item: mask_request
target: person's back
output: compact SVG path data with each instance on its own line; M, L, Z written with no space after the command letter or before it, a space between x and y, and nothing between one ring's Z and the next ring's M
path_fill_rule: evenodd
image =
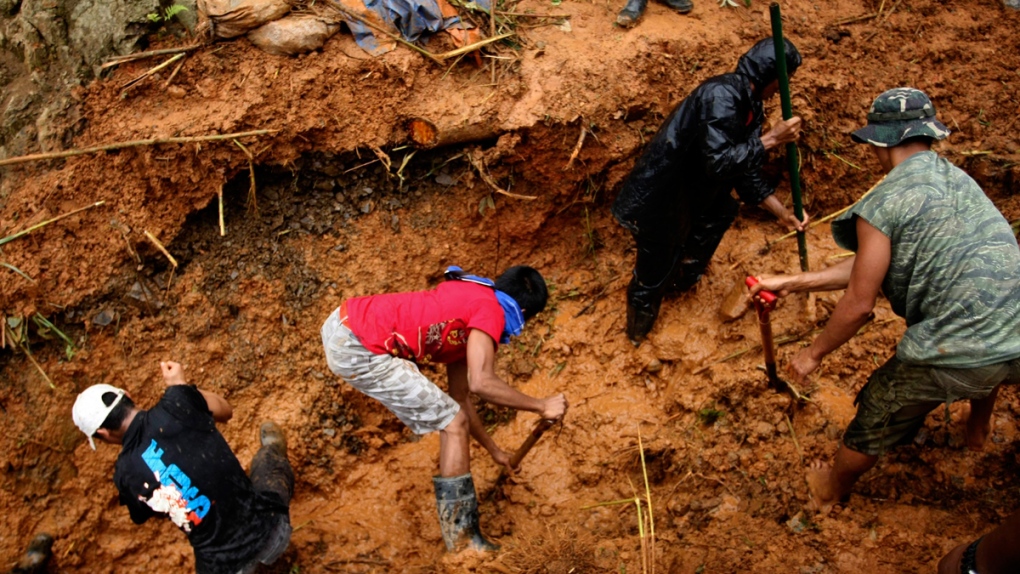
M1006 220L970 176L931 150L914 154L894 168L877 188L832 225L834 236L841 246L856 250L854 216L859 215L890 238L892 248L890 266L883 283L883 291L895 312L906 319L908 328L898 348L898 357L906 362L954 367L978 367L1020 357L1020 249Z
M276 525L276 513L287 514L287 506L273 493L256 492L236 457L218 430L202 396L194 386L181 385L168 388L160 402L150 410L138 412L125 434L122 451L117 460L114 481L120 493L120 502L128 507L133 521L140 524L154 516L164 515L185 533L194 549L197 572L235 572L253 559L260 549L260 543Z
M467 281L444 281L431 290L376 295L347 299L346 306L351 329L367 349L376 353L388 354L420 363L448 363L463 360L469 329L481 329L496 341L500 340L505 323L504 314L493 288Z
M715 192L728 193L746 172L741 162L746 159L746 152L735 157L722 151L733 148L734 142L751 141L754 134L760 130L762 118L762 103L752 97L749 79L737 73L728 73L710 78L695 88L673 111L650 141L625 181L612 207L613 213L621 223L663 218L674 219L678 210L691 208L693 204L709 202Z

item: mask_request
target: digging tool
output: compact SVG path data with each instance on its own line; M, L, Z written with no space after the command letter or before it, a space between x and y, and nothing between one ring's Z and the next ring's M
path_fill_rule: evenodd
M770 13L774 44L783 119L788 120L793 117L789 82L783 37L780 5L774 1L770 6ZM790 175L791 187L795 216L800 222L804 219L799 172L799 155L796 143L792 142L786 144L787 157ZM802 271L809 271L809 266L805 231L798 231L797 235L800 264Z
M535 426L532 431L517 450L510 456L510 467L515 469L519 466L523 459L546 431L557 422L557 420L541 419ZM502 486L508 478L506 468L502 469L486 499L491 499L496 493L500 491Z
M778 298L776 294L767 290L761 290L754 296L754 305L757 313L762 339L762 345L768 380L768 386L777 392L787 392L794 399L795 403L809 400L800 393L795 387L778 376L775 354L775 348L770 319L770 313L775 307ZM754 277L748 276L745 280L746 287L752 287L759 282Z

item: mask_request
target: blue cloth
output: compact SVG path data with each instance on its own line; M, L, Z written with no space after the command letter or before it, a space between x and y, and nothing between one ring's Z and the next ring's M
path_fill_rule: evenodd
M500 344L508 344L510 341L510 336L519 336L522 330L525 320L522 312L516 300L506 293L499 290L495 290L496 297L504 311L505 321L504 329L501 335Z
M505 326L500 338L500 344L509 344L511 336L520 336L525 320L521 309L515 299L506 293L495 289L495 281L484 277L468 274L457 266L449 266L443 276L448 280L458 280L470 282L493 288L498 301L503 310L505 319Z
M444 19L436 0L363 0L366 7L376 13L386 22L393 24L404 39L410 42L416 42L423 36L430 35L460 23L461 19L456 16ZM352 32L356 42L361 48L373 55L377 56L389 51L380 46L376 39L374 30L354 19L344 19ZM491 0L475 0L474 4L484 11L490 10Z

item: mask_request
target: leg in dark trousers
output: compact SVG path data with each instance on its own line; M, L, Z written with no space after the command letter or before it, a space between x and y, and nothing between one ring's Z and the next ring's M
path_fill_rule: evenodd
M279 426L271 422L265 422L259 427L262 446L252 461L249 475L256 491L266 493L275 493L288 508L293 495L295 480L293 470L287 457L287 448L285 435ZM292 531L288 514L281 514L274 529L270 533L261 551L254 561L241 570L240 574L250 574L256 571L258 564L273 564L287 549Z
M631 282L628 287L627 335L635 345L640 344L651 330L655 323L666 288L670 284L680 256L678 245L680 239L676 233L663 233L655 225L651 232L634 233L637 249L636 262Z
M724 235L735 219L739 210L739 202L728 194L724 194L708 209L697 216L693 222L691 231L681 249L683 255L672 285L668 286L674 291L683 292L694 286L702 276Z

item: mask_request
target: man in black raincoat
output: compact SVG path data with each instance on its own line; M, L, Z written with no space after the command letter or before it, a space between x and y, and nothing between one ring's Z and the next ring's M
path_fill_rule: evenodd
M618 221L635 236L638 256L628 291L627 336L638 346L652 329L666 291L685 292L699 280L723 236L738 212L739 205L730 192L735 188L742 202L763 207L791 229L803 230L803 224L776 197L761 171L768 149L797 140L801 121L798 116L781 122L762 137L761 128L764 119L763 102L777 92L778 82L773 39L767 38L757 43L739 59L736 71L707 79L675 108L634 165L611 209ZM796 46L785 40L787 70L792 75L802 61Z

